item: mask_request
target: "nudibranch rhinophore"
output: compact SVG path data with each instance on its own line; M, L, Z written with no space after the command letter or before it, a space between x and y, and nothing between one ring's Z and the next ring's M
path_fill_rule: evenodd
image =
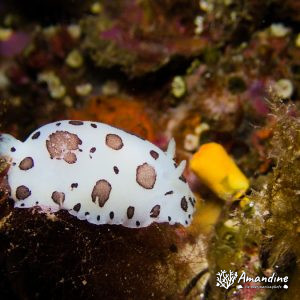
M5 157L10 164L7 176L8 183L11 189L11 196L15 202L15 207L24 208L39 206L44 210L56 211L62 209L66 210L79 219L95 224L120 224L124 226L134 228L147 226L154 222L174 224L179 223L187 227L191 222L195 204L195 198L182 174L185 167L185 160L178 167L174 161L175 143L174 138L170 142L166 153L153 144L127 132L102 123L84 121L64 120L42 126L31 134L26 141L22 142L7 134L0 134L0 155Z

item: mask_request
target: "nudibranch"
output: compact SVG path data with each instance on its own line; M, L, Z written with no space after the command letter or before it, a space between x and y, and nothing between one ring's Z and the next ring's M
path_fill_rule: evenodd
M183 161L177 166L174 160L175 150L175 140L171 140L166 152L149 142L127 132L102 123L83 121L65 120L44 125L32 133L24 143L7 134L0 134L0 155L5 157L10 164L7 177L15 207L22 208L28 208L38 206L45 210L57 211L63 209L80 219L95 224L120 224L124 226L134 228L147 226L154 222L174 224L178 223L187 226L191 223L193 213L195 206L195 198L182 174L187 162Z

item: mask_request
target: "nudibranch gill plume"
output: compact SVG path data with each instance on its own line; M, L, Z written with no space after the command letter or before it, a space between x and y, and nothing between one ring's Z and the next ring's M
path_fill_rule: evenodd
M174 224L179 223L187 227L191 222L195 206L195 198L182 174L185 167L185 160L177 166L174 160L175 148L175 142L173 138L170 142L166 153L153 144L127 132L102 123L85 121L65 120L45 125L33 132L24 143L7 134L0 134L0 155L4 157L10 165L7 175L7 179L11 190L11 195L17 208L27 208L38 206L45 210L56 211L62 209L82 220L95 224L120 224L124 226L133 228L149 226L152 222Z

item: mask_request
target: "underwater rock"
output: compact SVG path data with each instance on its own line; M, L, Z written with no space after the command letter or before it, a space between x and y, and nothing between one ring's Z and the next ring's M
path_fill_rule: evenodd
M30 210L20 209L11 213L11 207L1 204L0 248L1 252L0 257L0 299L12 299L12 295L17 298L70 299L152 299L177 298L182 292L184 282L188 279L189 269L187 262L180 254L183 242L172 229L164 226L152 226L146 229L138 229L134 230L118 226L83 224L66 212L60 212L54 215L48 215L40 214L36 209ZM5 218L2 212L6 212Z
M198 54L207 42L205 38L194 37L194 27L193 20L197 11L197 4L193 2L178 0L176 1L163 1L160 3L145 1L136 2L128 1L115 1L113 5L105 1L103 3L103 10L98 16L88 16L82 20L81 24L83 33L86 37L83 43L83 48L90 56L96 66L110 68L108 67L119 66L124 71L131 76L139 76L149 72L152 72L169 62L172 57L176 56L190 57Z

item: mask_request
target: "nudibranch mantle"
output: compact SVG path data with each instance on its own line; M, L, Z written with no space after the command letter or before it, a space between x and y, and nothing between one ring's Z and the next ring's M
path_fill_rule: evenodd
M7 174L8 183L11 189L11 196L15 202L15 207L22 208L28 208L36 206L53 211L64 209L81 220L85 220L94 224L120 224L124 226L134 228L147 226L154 222L160 223L165 222L172 224L179 223L187 227L191 222L195 204L195 198L182 174L185 167L185 160L178 166L174 163L175 143L173 139L169 142L168 150L164 152L153 144L127 132L102 123L83 121L64 120L42 126L31 134L24 143L7 134L0 134L0 155L5 157L9 160L11 165Z

